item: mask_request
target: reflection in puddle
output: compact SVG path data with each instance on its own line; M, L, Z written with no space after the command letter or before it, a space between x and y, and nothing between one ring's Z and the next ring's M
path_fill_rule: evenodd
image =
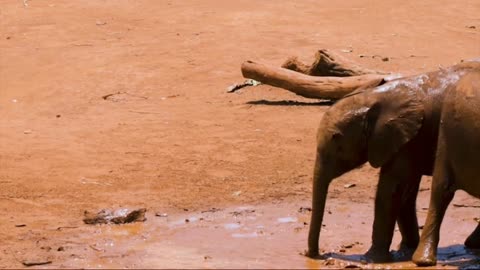
M226 223L228 224L224 224L224 228L230 230L237 229L243 227L240 224L236 223Z
M251 233L236 233L232 234L232 237L237 238L254 238L258 237L258 233L257 232L253 232Z
M277 221L279 223L293 223L298 221L298 218L294 217L285 217L281 218L278 218Z

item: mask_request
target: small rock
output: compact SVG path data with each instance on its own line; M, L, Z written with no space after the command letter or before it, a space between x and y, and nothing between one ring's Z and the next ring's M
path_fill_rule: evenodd
M360 268L362 267L358 267L360 266L353 264L351 264L344 267L346 269L350 269L355 268L353 269Z
M41 249L47 251L51 251L52 249L52 248L48 246L44 246L39 249Z
M300 213L311 212L312 210L312 208L310 207L300 207L298 211Z
M61 247L58 247L57 251L61 252L59 251L65 251L65 248L63 246L59 246Z
M23 265L28 267L32 266L36 266L50 264L53 262L50 260L25 260L21 262Z
M15 227L25 227L28 225L24 224L16 224Z
M32 130L24 130L24 132L22 133L27 134L31 134L32 132Z
M338 252L345 253L346 251L346 249L342 248L338 250L340 251Z
M100 26L108 24L106 22L97 20L96 23L97 26Z
M208 260L212 259L212 257L207 255L205 257L204 255L204 260Z
M185 222L188 223L191 221L187 218L186 220L185 218Z
M146 221L145 213L147 212L146 208L141 208L135 210L121 209L114 211L104 209L97 213L93 213L86 211L84 213L85 217L83 220L85 224L106 224L111 223L118 224L122 224L134 222L142 222Z
M201 213L205 213L209 212L213 213L223 210L218 208L213 207L207 210L201 211Z
M386 62L390 60L389 57L384 57L383 56L382 61Z
M332 258L329 258L325 260L324 265L327 266L334 265L336 261L336 260Z
M232 195L234 196L238 196L243 192L241 191L235 191L237 192L233 192Z
M160 217L168 217L168 214L166 213L155 213L155 216Z
M344 185L344 188L351 188L356 186L356 184L350 183L352 184L348 184Z
M56 118L60 118L61 116L62 115L58 114L57 113Z
M476 26L472 25L468 25L470 26L466 26L467 28L472 29L476 29Z

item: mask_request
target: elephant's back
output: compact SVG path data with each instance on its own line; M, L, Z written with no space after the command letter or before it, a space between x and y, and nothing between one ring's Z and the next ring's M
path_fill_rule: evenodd
M460 189L463 189L475 196L480 196L480 110L480 70L473 70L464 74L455 85L447 89L442 111L442 115L440 125L441 134L440 147L445 147L447 156L455 177Z

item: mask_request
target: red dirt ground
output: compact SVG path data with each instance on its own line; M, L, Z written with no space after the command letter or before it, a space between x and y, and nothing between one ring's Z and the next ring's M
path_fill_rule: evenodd
M58 0L29 0L26 7L21 0L2 0L0 8L0 116L0 264L1 268L22 268L21 261L38 257L53 260L47 267L239 267L327 267L298 256L298 250L306 246L306 229L271 246L296 247L282 250L297 259L278 264L279 253L271 252L260 261L252 257L249 264L242 264L242 252L235 255L221 253L200 259L212 261L209 265L200 264L187 253L180 259L174 256L161 258L163 251L149 252L154 247L160 250L175 250L178 246L141 246L142 254L120 251L112 255L116 264L94 263L100 256L92 246L95 237L108 237L108 232L82 224L83 210L97 211L103 208L146 207L148 220L141 227L153 238L162 241L155 233L161 226L152 213L164 212L181 217L185 209L195 213L212 207L226 209L249 205L262 209L291 208L289 213L309 204L317 124L328 107L279 89L263 85L244 89L238 94L226 94L226 86L243 81L239 69L242 62L248 59L279 65L292 54L308 60L320 48L330 49L366 67L397 72L422 72L480 56L480 3L476 0L442 1L371 0L367 1L262 1L244 0L236 1L98 0L80 1ZM364 252L368 248L377 171L367 165L338 179L331 188L329 201L333 208L343 204L353 212L367 210L360 216L365 220L355 229L363 234L364 245L357 253ZM460 237L454 236L445 246L460 244L475 224L472 219L479 211L462 212L454 208L449 215L471 225ZM354 239L355 235L351 228L339 228L329 247L339 247L343 237ZM207 233L195 225L177 232L184 235ZM428 192L421 192L423 207L427 206ZM159 257L158 261L141 262L150 255ZM356 183L356 188L344 189L345 183ZM249 245L241 245L237 251L248 251ZM463 200L473 203L479 202L466 196ZM173 264L175 257L186 264ZM57 231L60 226L77 227ZM285 243L294 238L296 245ZM422 186L429 187L427 177Z

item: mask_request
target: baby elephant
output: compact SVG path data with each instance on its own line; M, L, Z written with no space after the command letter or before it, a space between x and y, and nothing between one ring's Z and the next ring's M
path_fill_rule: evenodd
M317 151L313 183L312 212L308 242L307 256L314 257L319 256L319 239L329 184L337 177L367 162L377 169L381 167L375 202L372 244L366 255L367 259L377 262L390 260L391 256L389 252L396 222L403 237L399 248L409 253L417 248L419 241L419 233L415 207L420 180L423 175L431 175L436 161L435 189L428 226L424 228L425 235L417 257L419 264L432 264L438 239L438 227L445 208L455 189L464 189L476 196L480 195L480 182L474 182L480 173L479 164L472 158L480 152L480 113L479 84L480 62L468 62L444 69L415 76L397 79L375 87L359 90L340 100L325 113L321 121L317 136ZM467 247L480 247L480 224L465 242Z
M456 190L460 189L480 199L480 164L478 158L480 151L480 70L474 70L461 77L457 84L447 89L440 122L438 143L432 183L432 190L427 218L421 237L420 242L413 256L413 261L420 266L431 266L436 264L436 258L440 226L446 210L453 197ZM480 235L480 231L477 227L476 235Z

